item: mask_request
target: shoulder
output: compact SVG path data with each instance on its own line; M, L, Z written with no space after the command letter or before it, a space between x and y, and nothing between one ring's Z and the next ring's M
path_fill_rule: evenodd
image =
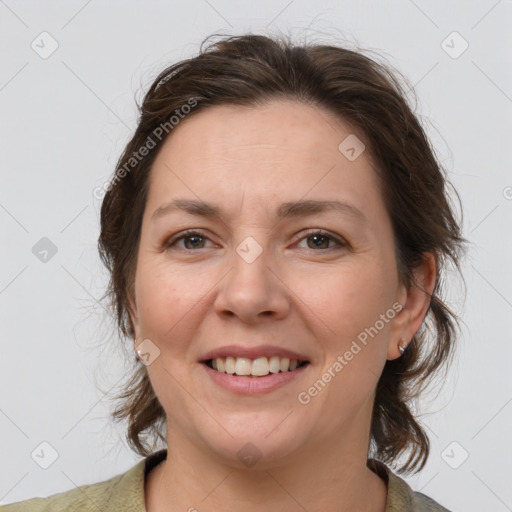
M116 476L104 481L88 485L83 485L65 492L58 493L45 498L35 498L11 504L3 507L1 512L62 512L70 510L91 511L106 510L105 505L112 507L116 506L122 492L127 491L133 493L132 485L138 481L137 475L141 469L139 463L125 473ZM131 490L126 487L132 487ZM133 510L138 511L135 507Z
M417 492L413 492L414 497L413 501L414 511L423 512L452 512L447 509L435 501L431 498L421 493Z
M108 510L122 510L126 512L144 512L144 483L145 475L149 467L157 463L165 453L157 452L140 461L126 472L101 482L82 486L44 498L34 498L0 507L3 512L63 512L71 510L89 511Z
M367 464L370 469L375 472L387 482L388 490L386 506L385 512L450 512L450 511L426 495L415 491L408 485L408 483L396 474L382 462L376 459L369 459Z

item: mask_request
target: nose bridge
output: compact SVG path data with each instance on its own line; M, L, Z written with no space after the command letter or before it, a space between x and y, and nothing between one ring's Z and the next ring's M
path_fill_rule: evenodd
M252 229L252 235L246 235L235 248L232 261L232 267L223 281L223 285L219 291L216 301L217 312L231 312L246 321L254 320L262 313L268 314L272 313L278 317L284 315L288 307L288 300L283 286L275 274L275 263L272 250L268 246L268 230L262 229L256 230Z

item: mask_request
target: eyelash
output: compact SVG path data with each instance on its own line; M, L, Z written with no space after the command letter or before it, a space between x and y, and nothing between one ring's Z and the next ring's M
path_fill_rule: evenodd
M342 239L326 231L319 229L311 229L306 231L306 233L297 241L299 242L315 235L319 235L332 241L335 242L338 248L349 248L349 244ZM187 238L191 238L195 236L208 240L210 240L200 232L193 230L186 230L176 237L170 239L164 243L164 250L171 250L176 243ZM320 249L320 251L327 251L337 248L335 247L331 247L326 249ZM188 252L194 252L194 249L183 249ZM310 249L314 251L316 249Z

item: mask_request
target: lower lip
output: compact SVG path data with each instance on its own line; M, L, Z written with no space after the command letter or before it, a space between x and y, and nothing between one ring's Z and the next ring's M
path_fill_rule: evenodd
M302 375L305 370L310 366L310 363L300 367L293 371L281 372L260 377L248 376L241 376L233 375L217 371L211 368L205 364L201 363L212 380L224 388L232 392L239 394L250 394L265 393L273 391L291 382Z

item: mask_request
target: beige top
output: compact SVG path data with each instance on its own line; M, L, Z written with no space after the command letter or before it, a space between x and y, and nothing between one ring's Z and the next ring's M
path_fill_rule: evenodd
M35 498L0 507L0 512L63 512L70 511L92 512L107 511L130 512L146 512L145 505L144 491L145 477L148 472L167 457L167 450L163 449L143 459L126 472L102 482L83 486L45 498ZM386 481L388 491L385 512L451 512L420 492L414 492L404 480L395 474L383 463L375 459L368 459L368 467Z

